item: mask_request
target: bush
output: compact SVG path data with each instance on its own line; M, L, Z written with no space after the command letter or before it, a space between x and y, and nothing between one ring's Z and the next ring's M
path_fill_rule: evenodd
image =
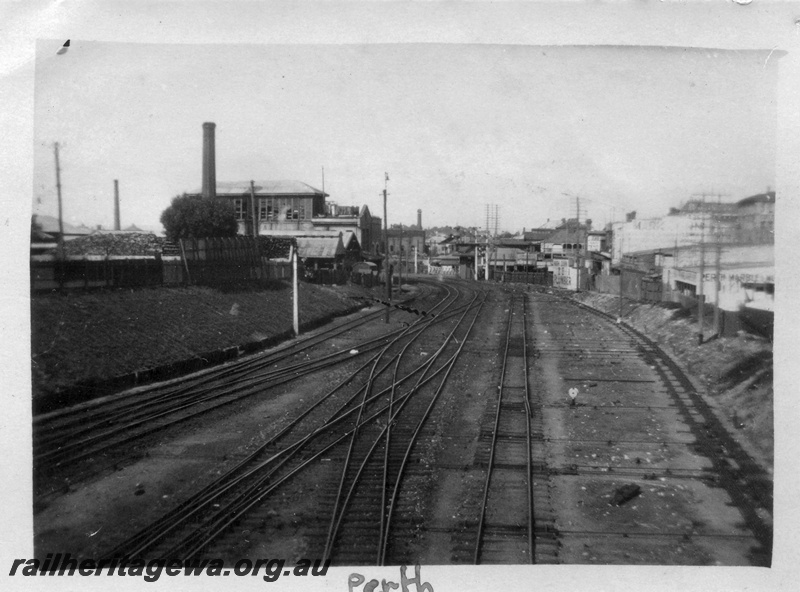
M161 214L160 221L164 227L167 238L171 240L186 238L232 237L237 235L238 226L232 202L222 199L184 195L173 198L170 206Z

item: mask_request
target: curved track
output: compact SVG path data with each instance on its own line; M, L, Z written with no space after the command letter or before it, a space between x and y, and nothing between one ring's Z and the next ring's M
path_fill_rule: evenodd
M403 476L417 438L480 311L481 294L466 294L462 288L447 287L448 296L435 314L420 319L387 342L380 351L323 397L328 418L320 421L323 405L315 406L315 412L304 414L304 419L265 443L257 452L152 525L120 545L111 555L180 557L188 558L207 553L225 553L225 535L235 526L267 506L271 498L282 495L299 473L330 472L332 466L338 466L333 482L338 484L330 503L319 504L318 509L326 517L318 523L327 525L327 534L316 539L326 544L317 552L340 563L372 563L384 561L390 551L388 543L394 509L401 505ZM436 344L435 352L423 357L410 345L426 340L426 347ZM365 512L370 527L364 530Z
M278 386L342 364L350 364L380 349L385 340L402 333L402 329L359 343L352 343L333 352L323 348L330 340L369 324L382 315L382 309L340 323L272 351L243 358L234 362L178 380L128 392L34 418L34 464L40 478L63 467L70 470L78 460L101 457L108 450L116 450L149 434L160 431ZM422 312L401 303L402 310L412 311L423 318L434 317L442 288L423 283L415 299ZM349 353L354 349L359 350L357 355Z
M772 481L724 429L711 408L680 368L647 337L554 291L453 280L421 280L417 306L427 311L368 339L353 339L331 355L330 335L346 335L347 325L320 334L317 344L310 341L245 360L186 382L144 392L140 416L131 407L97 406L98 416L81 430L90 441L112 416L125 438L142 437L123 428L125 421L160 430L147 400L204 413L204 398L246 397L298 379L307 400L292 398L294 411L237 462L140 531L114 546L106 555L151 558L314 556L342 565L410 563L424 557L448 558L452 563L712 563L717 553L756 565L768 565L771 551ZM630 500L615 500L622 485L639 487ZM96 445L119 446L103 435ZM566 395L574 387L579 393L574 403ZM92 453L89 444L71 454Z

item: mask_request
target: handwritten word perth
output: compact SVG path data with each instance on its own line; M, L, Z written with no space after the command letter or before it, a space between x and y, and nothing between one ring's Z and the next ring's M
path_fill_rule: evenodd
M351 573L348 579L348 592L388 592L402 587L402 592L410 592L409 585L413 583L416 587L416 592L434 592L433 586L426 582L422 582L420 574L420 565L415 565L415 577L409 578L406 573L406 566L400 566L400 584L382 579L380 582L376 579L367 580L364 576L358 573Z

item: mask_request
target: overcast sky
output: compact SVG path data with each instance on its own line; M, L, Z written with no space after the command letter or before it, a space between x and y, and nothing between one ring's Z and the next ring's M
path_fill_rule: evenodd
M660 215L699 192L722 192L734 201L775 186L777 56L768 61L766 51L731 51L673 48L405 44L395 45L231 45L141 44L73 41L67 53L57 56L58 42L38 43L35 79L34 212L56 214L53 142L60 141L64 213L67 222L110 227L113 222L113 179L119 179L123 228L130 224L160 229L159 215L174 196L201 186L202 122L216 122L217 181L295 179L321 188L323 166L329 199L345 205L366 205L381 217L384 172L389 172L389 223L415 223L417 209L422 209L424 226L452 224L486 226L486 204L498 205L500 229L515 231L576 214L576 196L581 197L581 214L600 224L636 208L640 216Z

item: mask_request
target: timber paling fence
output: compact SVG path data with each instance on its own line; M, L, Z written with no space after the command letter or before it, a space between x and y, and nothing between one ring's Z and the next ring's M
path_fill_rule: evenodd
M553 286L553 273L545 271L537 272L511 271L498 271L490 270L490 276L497 281L503 283L507 282L514 283L520 283L536 285Z
M37 257L30 260L30 274L31 288L34 292L64 289L123 288L192 285L222 286L239 284L266 283L270 281L292 279L292 266L288 261L271 259L287 255L285 245L276 249L275 244L255 240L251 237L235 237L231 238L187 239L179 240L176 247L180 255L164 255L157 253L136 256L122 255L100 255L70 256L63 259Z

